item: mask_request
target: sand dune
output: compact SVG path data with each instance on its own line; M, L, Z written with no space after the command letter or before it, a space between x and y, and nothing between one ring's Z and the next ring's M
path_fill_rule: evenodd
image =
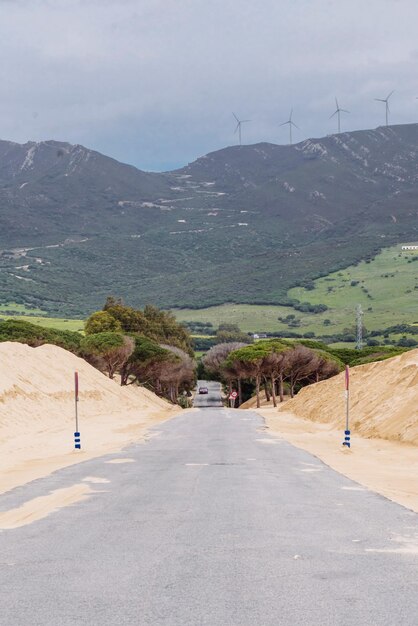
M384 439L418 445L418 350L413 350L385 361L373 363L352 368L350 374L350 421L352 431L364 437ZM344 373L330 379L305 388L293 399L286 403L285 410L305 419L328 424L339 428L345 421Z
M315 455L333 468L365 486L413 510L418 511L418 350L414 350L388 360L351 368L350 395L351 400L350 425L352 432L351 451L343 447L345 416L344 373L305 388L293 399L288 401L278 409L264 407L258 411L265 417L267 428L274 434L280 435L291 443Z
M144 436L147 427L176 413L177 409L145 389L131 386L124 388L109 379L82 359L56 346L46 345L34 348L18 343L6 342L0 344L0 492L38 477L43 476L58 468L119 449ZM75 451L73 442L74 422L74 371L79 371L79 429L81 433L82 451Z

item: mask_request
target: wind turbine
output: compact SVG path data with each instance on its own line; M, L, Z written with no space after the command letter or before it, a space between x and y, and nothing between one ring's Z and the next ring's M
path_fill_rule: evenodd
M240 147L242 145L241 128L242 124L247 123L252 121L250 120L241 120L237 117L235 113L232 113L237 123L236 130L235 128L234 135L238 130L239 136L239 143Z
M342 112L345 113L349 113L349 111L344 109L340 108L337 98L335 98L336 105L336 109L335 112L331 115L329 119L331 119L336 115L337 115L338 123L338 133L342 132L341 131L340 115Z
M293 107L290 112L289 119L289 120L281 124L280 125L280 126L289 125L289 137L290 141L289 142L291 146L292 144L292 127L294 127L300 130L298 126L292 121L293 109Z
M389 104L389 100L392 95L394 92L394 90L389 93L389 95L384 99L379 99L375 98L375 101L377 101L385 103L386 121L386 126L388 126L388 114L390 113Z

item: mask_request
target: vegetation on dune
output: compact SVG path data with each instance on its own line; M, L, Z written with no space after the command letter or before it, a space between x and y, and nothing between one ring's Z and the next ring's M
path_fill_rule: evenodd
M109 316L119 324L122 332L127 333L132 333L144 335L157 342L161 342L166 343L184 350L191 355L193 354L190 335L186 329L178 322L173 314L169 311L163 311L154 306L149 305L145 306L143 310L136 309L130 306L124 305L122 300L112 297L108 297L101 313L106 313L106 320ZM91 318L98 314L94 314L86 321L86 329L88 328Z
M108 331L109 332L100 332L93 334L89 334L82 339L80 347L83 355L97 367L107 373L109 378L113 379L116 372L123 368L129 358L134 350L135 341L130 337L125 336L120 333Z
M36 347L47 343L59 346L76 354L80 355L80 347L82 335L76 332L58 330L54 329L44 328L26 321L18 319L11 319L9 320L0 321L0 341L13 341L27 344L33 347Z
M195 381L195 363L189 354L179 348L168 345L159 345L149 338L137 334L134 338L134 348L131 354L121 369L121 385L140 383L151 389L159 395L165 397L174 403L179 401L182 392L190 393Z
M105 310L101 311L98 311L92 314L86 321L84 329L86 335L100 334L105 333L122 333L122 325L118 319L117 319Z
M231 390L236 384L239 405L250 397L254 392L257 399L257 406L260 406L260 391L263 386L267 401L272 400L273 405L277 407L277 400L283 402L286 391L292 398L303 386L326 379L340 372L346 364L354 366L390 358L404 352L406 348L380 346L376 347L366 347L361 350L355 350L347 348L333 348L321 342L305 339L293 341L285 339L262 340L251 345L229 343L219 344L211 348L202 359L202 374L222 381Z
M173 402L185 403L182 397L183 392L189 394L195 382L195 365L190 335L184 327L178 323L170 312L160 310L153 306L147 306L143 311L124 305L120 299L108 298L103 310L94 312L85 322L85 337L81 333L42 327L17 318L0 321L0 341L16 341L36 347L46 343L57 345L80 356L112 378L119 373L122 385L133 384L145 385L159 395Z
M195 381L195 367L189 332L175 318L171 312L160 310L156 307L148 305L142 310L125 305L121 299L108 297L103 309L92 314L85 323L86 338L83 343L84 348L104 363L109 374L120 373L122 385L141 383L173 402L177 402L181 392L189 392ZM107 358L103 358L108 347Z
M121 369L121 385L127 385L142 381L143 382L154 381L157 388L160 372L164 363L177 363L177 357L173 353L159 345L147 337L140 335L134 335L134 349L124 365Z
M354 350L339 348L330 349L330 353L333 354L339 358L346 364L353 366L379 361L385 360L401 354L410 348L393 347L379 346L377 347L367 347L360 350Z

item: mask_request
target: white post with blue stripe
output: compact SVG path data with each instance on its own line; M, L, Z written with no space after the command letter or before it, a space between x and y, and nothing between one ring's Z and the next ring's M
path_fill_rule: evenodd
M81 448L81 441L79 429L78 418L78 413L79 391L79 385L78 372L75 372L74 376L75 394L75 421L74 444L74 448L80 450Z

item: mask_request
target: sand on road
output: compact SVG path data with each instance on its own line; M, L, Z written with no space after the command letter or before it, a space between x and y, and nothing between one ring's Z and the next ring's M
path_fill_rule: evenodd
M264 406L259 411L266 421L267 428L273 433L280 435L291 443L315 455L333 468L365 486L413 510L418 512L418 350L412 350L391 359L351 368L350 379L350 426L352 433L352 446L350 451L343 447L345 414L344 373L327 380L303 388L296 397L277 409Z
M176 414L180 409L169 404L144 388L131 386L122 388L82 359L63 349L52 345L45 345L35 348L15 342L0 343L0 493L75 463L116 451L145 437L149 427ZM75 408L73 384L75 370L79 372L79 427L82 447L81 451L74 450Z

